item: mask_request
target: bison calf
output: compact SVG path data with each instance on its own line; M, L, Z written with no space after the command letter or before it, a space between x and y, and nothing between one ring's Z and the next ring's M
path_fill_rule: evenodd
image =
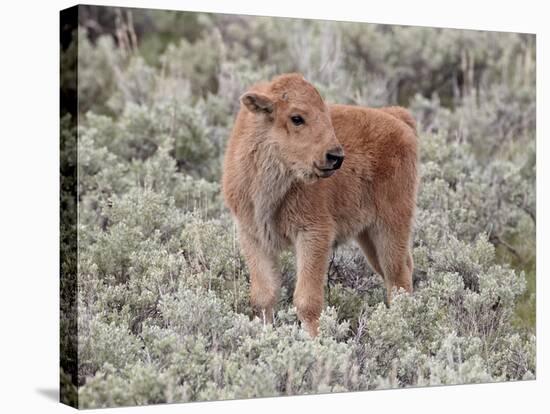
M250 272L251 305L266 319L271 321L281 286L281 275L278 269L278 256L283 249L294 246L297 260L297 277L294 295L294 303L303 326L313 336L317 335L319 319L323 304L325 276L332 247L352 238L358 242L374 271L383 277L390 301L393 286L412 292L411 231L415 208L417 188L417 139L414 120L404 108L396 107L378 109L341 105L327 105L316 89L299 74L284 74L269 82L255 85L241 97L241 106L226 150L223 172L223 195L237 223L240 245Z

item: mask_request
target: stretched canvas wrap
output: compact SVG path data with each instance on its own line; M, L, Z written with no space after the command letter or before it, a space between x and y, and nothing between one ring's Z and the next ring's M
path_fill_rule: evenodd
M511 381L535 379L535 159L535 35L467 30L96 6L65 9L60 15L61 77L60 149L61 153L60 375L61 401L78 409L373 390L380 389Z

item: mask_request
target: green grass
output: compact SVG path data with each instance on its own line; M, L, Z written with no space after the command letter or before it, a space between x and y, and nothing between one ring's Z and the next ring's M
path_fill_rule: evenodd
M521 328L529 332L535 333L536 327L536 245L534 224L530 218L527 218L518 224L518 231L513 235L506 237L506 243L515 250L514 251L503 245L499 245L496 250L497 261L510 264L515 270L524 272L526 281L526 290L518 300L516 307L516 317L514 321L517 327Z

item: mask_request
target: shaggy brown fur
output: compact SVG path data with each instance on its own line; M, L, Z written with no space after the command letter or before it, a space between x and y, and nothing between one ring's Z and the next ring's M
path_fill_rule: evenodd
M278 256L283 249L294 246L297 260L297 277L294 295L294 303L303 325L312 336L317 335L319 318L323 304L325 276L332 247L351 238L358 242L373 269L384 278L389 302L393 286L412 292L411 230L415 208L417 188L417 139L414 120L408 111L399 107L377 109L340 105L326 105L316 89L299 74L287 74L274 78L271 82L256 85L241 97L242 105L226 150L223 177L223 192L226 203L236 220L241 248L249 268L251 279L251 304L270 322L279 295L281 277L278 267ZM345 155L341 169L332 159Z

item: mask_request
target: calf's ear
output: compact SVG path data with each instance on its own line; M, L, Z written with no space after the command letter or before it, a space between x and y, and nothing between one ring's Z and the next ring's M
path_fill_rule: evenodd
M252 112L259 113L263 112L269 114L273 112L274 106L274 102L266 95L256 92L247 92L241 96L240 101L246 108Z

